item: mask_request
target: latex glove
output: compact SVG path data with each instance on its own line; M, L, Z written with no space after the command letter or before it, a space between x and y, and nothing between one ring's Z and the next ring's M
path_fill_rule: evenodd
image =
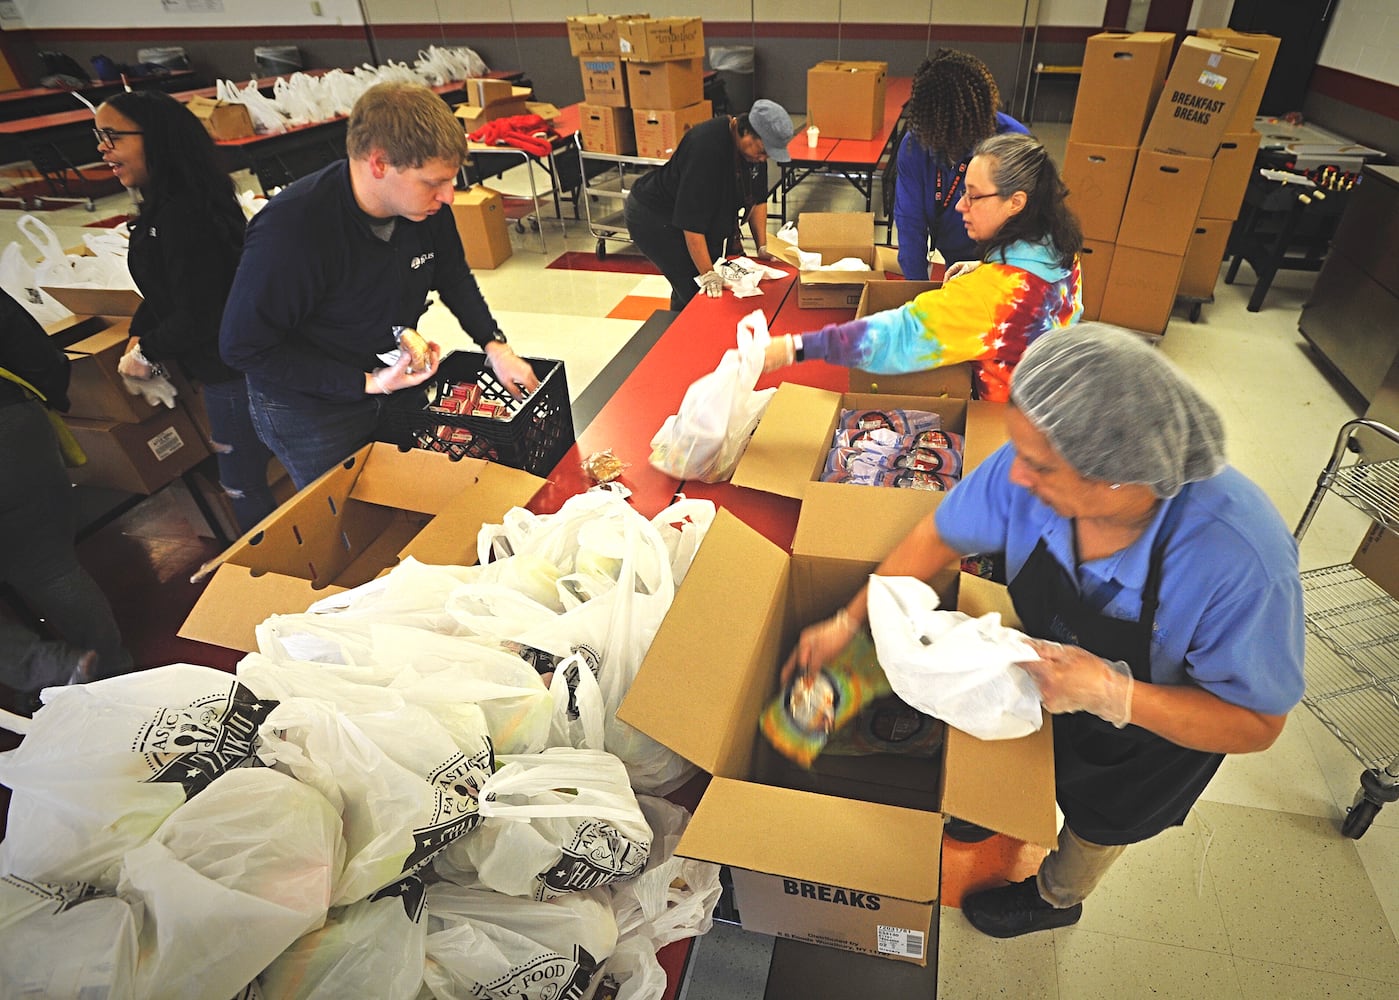
M132 395L139 395L151 406L162 404L170 409L174 409L177 391L172 383L165 377L154 375L142 378L134 378L123 374L121 377L126 391Z
M1119 661L1107 661L1079 647L1038 640L1029 640L1040 660L1017 664L1037 682L1044 707L1054 714L1086 711L1105 720L1120 729L1130 722L1134 680L1129 665Z
M848 645L857 630L844 607L833 616L805 628L782 668L781 679L784 685L798 672L810 674L818 672Z
M486 352L488 363L498 379L516 399L521 398L539 388L539 381L528 361L519 357L507 344L493 342L487 345Z
M782 335L771 339L765 349L763 372L769 373L795 363L795 349L792 335Z
M140 349L136 347L123 354L118 363L117 370L120 375L134 379L142 379L149 378L153 373L151 364Z
M962 276L970 273L981 265L981 261L972 260L968 261L961 261L954 263L946 268L943 278L944 282L949 281L959 276Z
M414 360L412 353L406 350L396 350L397 356L391 365L374 370L367 381L366 392L370 394L389 394L399 390L416 386L427 380L437 369L441 355L440 346L435 342L429 341L426 366L420 370L412 368Z
M764 244L758 248L756 258L761 261L768 262L782 262L780 258Z
M696 282L706 295L711 298L717 298L722 295L724 288L724 282L722 276L714 269L696 277Z

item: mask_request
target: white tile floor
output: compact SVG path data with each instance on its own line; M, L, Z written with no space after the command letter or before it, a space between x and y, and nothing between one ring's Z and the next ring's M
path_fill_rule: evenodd
M1214 1000L1333 997L1377 998L1399 996L1399 805L1384 811L1359 842L1340 837L1339 821L1357 788L1360 765L1305 708L1298 708L1275 747L1262 754L1229 758L1185 826L1130 850L1086 905L1083 920L1074 927L1003 942L980 936L954 908L942 910L939 991L945 998L1114 998L1148 996ZM1251 278L1246 267L1236 288L1220 284L1197 325L1178 311L1161 345L1221 410L1230 436L1230 460L1265 489L1289 525L1296 524L1341 423L1357 414L1354 401L1332 384L1297 331L1298 314L1314 275L1283 274L1258 314L1244 311ZM512 234L515 254L498 269L477 274L487 297L521 354L564 359L575 398L640 323L604 317L625 294L667 295L663 280L622 274L544 270L563 248L590 253L596 244L585 223L568 219L566 239L558 222L545 220L548 254L540 254L535 233ZM699 943L682 996L687 1000L738 1000L763 996L770 940L720 925ZM1349 561L1366 523L1338 500L1328 500L1301 546L1304 569ZM811 180L796 191L796 206L849 211L862 206L844 181ZM124 210L121 196L104 200L92 216L79 208L43 213L67 247L80 241L83 223ZM423 326L448 342L462 342L450 318L436 307ZM0 244L15 238L17 212L0 210ZM1045 140L1061 150L1064 126L1050 127ZM507 176L499 187L528 192L523 180Z

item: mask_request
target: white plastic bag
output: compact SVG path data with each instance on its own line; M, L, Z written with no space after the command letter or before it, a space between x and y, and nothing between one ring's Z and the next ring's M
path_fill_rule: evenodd
M668 984L666 973L660 964L650 943L641 937L628 937L620 940L611 956L595 976L594 996L607 996L617 1000L662 1000ZM603 989L611 991L604 994Z
M152 1000L230 997L252 981L274 958L305 933L321 925L327 913L331 888L344 857L339 818L324 797L308 786L267 768L250 768L228 775L172 814L150 840L125 854L118 892L142 913L135 995Z
M914 578L871 576L869 586L869 621L879 661L895 693L909 705L983 740L1014 739L1038 730L1043 720L1038 688L1032 678L1016 663L1038 659L1022 633L1000 626L1000 616L993 612L976 619L958 612L937 611L938 595L925 583Z
M765 349L770 339L762 311L756 311L739 322L736 348L725 352L716 370L695 381L687 390L677 413L667 418L652 439L650 463L659 470L678 479L698 479L707 482L728 481L776 389L754 390L763 369Z
M65 885L28 881L11 876L0 879L0 996L16 1000L20 998L99 997L109 1000L131 1000L136 966L139 919L129 904L112 893L81 883Z
M652 518L652 522L670 554L672 572L675 588L680 587L699 548L716 514L715 504L711 500L692 499L682 497Z
M653 833L651 852L644 870L637 878L613 885L613 907L621 937L643 937L653 952L674 941L705 934L712 926L713 912L722 892L719 865L676 856L674 852L689 820L688 811L664 799L650 796L638 796L637 800Z
M628 782L625 767L612 755L597 751L552 748L539 754L500 758L505 765L481 786L481 825L446 852L464 870L475 869L483 885L505 894L544 900L632 878L643 869L650 849L651 831Z
M257 727L272 708L224 672L203 666L176 664L80 685L49 689L20 746L0 756L0 782L13 790L6 838L0 846L0 872L59 883L81 880L109 888L116 884L117 868L125 851L145 841L176 808L230 770L259 764L254 751Z
M582 997L601 963L611 955L617 943L617 929L604 892L579 892L546 903L444 884L430 886L427 896L429 928L425 982L438 1000L466 997L515 998L522 1000L568 1000Z
M299 938L257 977L263 1000L343 1000L348 997L372 995L377 1000L415 1000L423 985L427 924L423 903L425 888L417 877L411 877L359 903L331 910L323 926Z
M26 259L18 242L11 241L0 254L0 286L42 325L48 325L70 317L73 313L41 288L35 276L35 269Z

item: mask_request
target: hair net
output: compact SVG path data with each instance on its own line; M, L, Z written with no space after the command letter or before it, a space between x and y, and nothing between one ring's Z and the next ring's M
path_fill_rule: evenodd
M1208 479L1224 466L1224 434L1218 414L1168 359L1133 333L1105 324L1088 322L1040 336L1025 352L1013 373L1010 400L1049 440L1062 457L1085 477L1116 482L1148 484L1159 497L1174 497L1186 483Z

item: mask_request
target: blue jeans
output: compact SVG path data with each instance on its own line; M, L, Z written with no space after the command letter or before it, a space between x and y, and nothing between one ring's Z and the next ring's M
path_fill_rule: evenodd
M272 453L259 437L251 417L246 381L240 377L222 382L203 385L202 391L218 462L220 485L229 498L240 532L247 532L275 508L276 504L267 481L267 469Z
M293 394L268 392L254 384L248 384L248 392L252 421L258 436L271 450L286 469L298 491L372 440L384 396L368 396L353 402L321 400Z
M0 681L22 690L65 681L74 664L73 653L93 649L99 654L94 676L107 677L129 672L133 667L106 596L78 561L74 541L76 523L72 490L53 429L41 404L30 400L0 405L0 553L0 579L12 586L28 607L64 643L49 643L25 629L7 628L0 632Z

